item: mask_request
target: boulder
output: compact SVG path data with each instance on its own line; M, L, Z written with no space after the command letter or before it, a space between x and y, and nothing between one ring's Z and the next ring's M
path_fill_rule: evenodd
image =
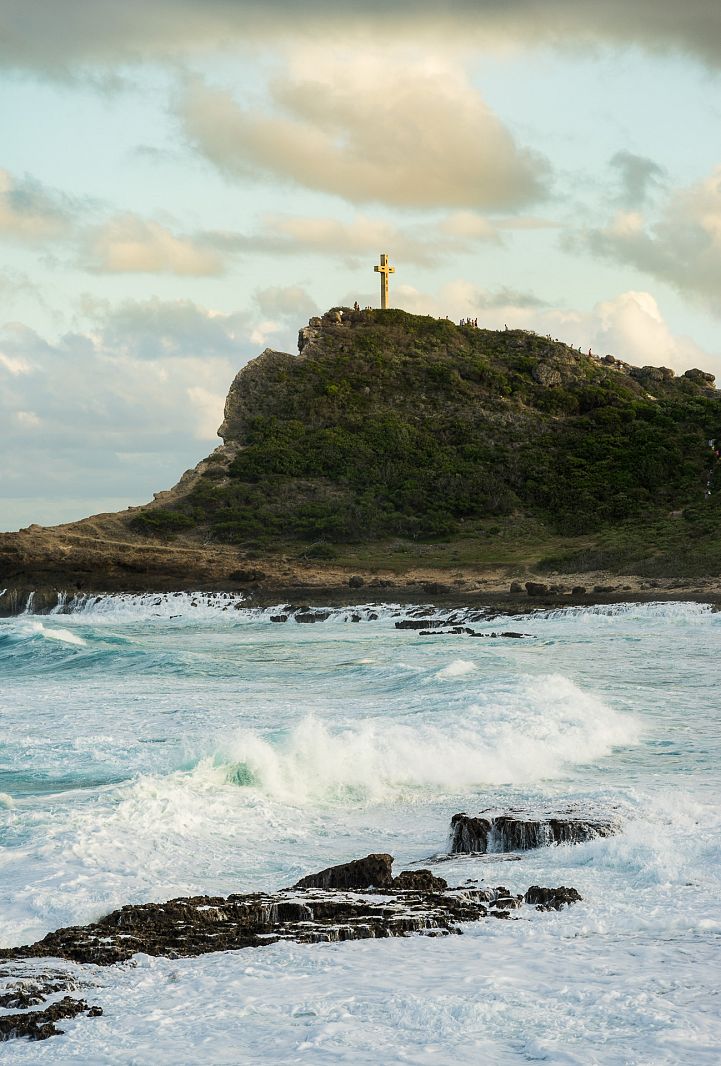
M547 584L537 582L529 581L525 583L526 591L529 596L542 596L547 594L549 590Z
M562 381L562 376L560 371L555 367L549 364L543 363L538 363L531 371L532 376L537 383L546 388L556 387L560 385Z
M435 875L429 870L422 869L414 871L404 871L393 879L392 886L394 890L413 890L426 893L441 892L448 888L447 882L442 878Z
M705 372L697 368L693 368L686 371L683 376L688 379L702 386L709 388L714 388L715 382L715 377L712 373Z
M364 578L358 575L354 575L348 579L348 586L352 589L362 588L365 584Z
M511 582L509 590L511 594L519 594L523 592L523 587L520 582L516 581Z
M306 876L296 883L295 888L348 889L391 886L393 857L386 853L377 853L343 864L325 869L317 873Z
M562 907L583 900L575 888L561 886L554 888L549 888L538 886L530 886L523 897L525 904L534 905L539 911L560 910Z

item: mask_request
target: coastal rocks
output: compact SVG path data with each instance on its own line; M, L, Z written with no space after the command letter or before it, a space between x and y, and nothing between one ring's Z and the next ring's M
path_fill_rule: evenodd
M480 632L468 627L456 626L450 629L443 629L421 630L419 636L465 635L479 638L487 638L491 639L506 638L517 639L532 638L531 634L513 631L493 632Z
M295 888L350 889L360 889L390 885L392 881L392 856L386 853L370 854L363 858L329 868L303 878L296 883Z
M354 575L349 578L348 583L349 588L353 589L357 589L362 587L366 584L364 578L359 575Z
M330 617L331 612L327 611L313 610L302 610L295 611L294 617L295 623L308 624L325 621Z
M540 911L560 910L564 906L580 901L581 897L575 888L560 886L556 888L546 888L539 886L531 886L523 896L525 904L534 905Z
M393 879L392 883L394 890L400 890L419 891L428 893L445 891L448 887L447 881L426 869L411 871L404 871Z
M484 812L476 818L460 812L452 817L450 831L450 853L500 853L530 849L558 844L574 844L612 835L618 830L613 821L584 817L570 813L547 816L531 817L518 812L497 815Z
M125 906L94 923L56 930L34 944L0 950L0 959L13 960L53 957L86 964L110 965L130 959L136 953L172 958L194 957L211 952L259 947L284 940L306 943L330 943L361 939L400 937L415 933L432 936L463 932L459 924L491 917L507 917L528 902L523 895L515 895L506 888L448 888L445 881L426 870L405 872L385 887L346 890L296 887L275 892L221 897L199 896L149 904ZM581 899L573 889L533 887L533 905L553 909ZM378 861L376 876L388 875L390 855L366 857ZM84 1005L78 1010L92 1010Z
M392 874L393 857L386 853L375 853L351 862L338 865L304 877L295 884L294 889L322 888L326 890L375 889L390 888L395 891L442 892L448 888L447 882L426 869L403 872L394 878Z
M530 596L541 596L546 595L549 591L548 585L544 583L529 581L525 583L526 592Z
M47 1005L43 1009L0 1015L0 1041L5 1042L10 1040L24 1037L34 1041L43 1040L55 1035L61 1035L64 1031L56 1026L57 1021L84 1013L91 1017L101 1016L103 1012L100 1006L91 1006L83 1000L77 1000L65 995L63 998ZM35 1005L43 1000L43 994L25 993L21 989L15 993L11 992L3 994L0 998L0 1005L9 1008L24 1008ZM56 991L55 987L51 986L44 990L45 994Z

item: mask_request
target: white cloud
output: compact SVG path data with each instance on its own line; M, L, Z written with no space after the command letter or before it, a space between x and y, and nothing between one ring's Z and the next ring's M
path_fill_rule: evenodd
M620 211L605 228L587 230L581 234L580 244L596 254L631 266L671 285L682 293L695 299L717 314L721 314L721 165L707 177L689 188L676 190L667 198L655 220L650 220L638 211Z
M0 352L0 366L13 376L23 375L31 372L31 366L25 358L18 356L7 355Z
M376 53L352 53L337 59L325 53L321 64L314 55L297 58L292 69L271 81L269 105L249 107L237 102L229 92L207 86L197 79L188 82L177 109L189 140L222 171L231 175L268 175L360 203L376 202L405 207L515 208L544 196L549 169L546 159L519 146L455 64L414 60L395 66Z
M0 499L0 527L49 517L69 519L101 509L110 495L116 505L145 502L153 492L173 484L181 473L220 443L215 432L221 421L224 398L236 371L258 351L250 337L255 321L252 316L212 311L187 301L126 303L116 308L87 299L83 312L90 318L89 328L49 341L19 322L0 329L0 455L2 459L2 495ZM53 500L68 499L66 510L55 508ZM41 510L34 512L38 496L46 500ZM32 496L25 510L19 499ZM80 498L86 501L81 510L75 509Z
M4 169L0 169L0 233L4 238L24 242L43 242L57 239L66 235L74 212L74 207L69 199L56 191L50 189L31 177L17 178Z
M86 268L94 272L117 273L167 273L185 276L221 275L225 267L224 260L215 248L206 246L197 238L176 235L160 223L127 213L117 216L95 229L86 233L83 239L81 257Z
M34 412L30 411L19 410L15 414L16 421L23 427L29 429L35 429L40 426L41 420Z
M257 290L254 295L256 302L263 316L275 316L292 317L296 320L316 314L318 310L317 305L302 285L292 285L290 286L274 286Z

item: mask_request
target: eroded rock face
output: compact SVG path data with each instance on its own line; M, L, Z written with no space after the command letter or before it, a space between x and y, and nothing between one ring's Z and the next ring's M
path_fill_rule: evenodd
M236 376L231 386L225 402L224 419L217 433L226 442L244 439L250 419L263 409L263 405L268 403L268 385L269 375L278 383L279 373L293 365L295 357L289 354L266 348L262 354L247 364ZM277 395L281 387L277 383L276 398L282 404L282 396Z
M331 867L303 878L296 883L295 888L350 889L361 889L390 885L392 881L392 869L393 857L386 853L377 853L347 863Z
M564 814L534 817L516 813L494 815L484 813L476 817L461 813L454 815L451 821L450 853L501 853L549 846L555 844L573 844L611 835L618 831L613 821L592 818L579 815Z

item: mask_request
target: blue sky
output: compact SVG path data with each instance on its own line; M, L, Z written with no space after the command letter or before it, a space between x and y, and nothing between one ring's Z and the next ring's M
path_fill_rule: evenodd
M402 0L390 5L309 4L302 15L285 3L167 0L118 6L106 0L46 0L43 19L15 0L2 0L0 15L0 528L61 521L145 501L216 445L224 395L237 369L266 346L294 351L297 330L313 312L344 302L377 302L372 263L386 250L396 266L391 302L418 313L476 317L488 327L521 326L636 362L721 372L721 16L714 5L692 0L682 9L663 0L596 5L580 0L449 3L440 19L433 5Z

